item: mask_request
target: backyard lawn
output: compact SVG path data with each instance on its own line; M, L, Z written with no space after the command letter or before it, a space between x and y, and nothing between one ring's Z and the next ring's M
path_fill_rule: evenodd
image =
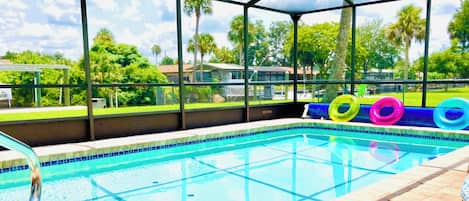
M35 111L28 112L8 113L0 114L0 122L45 119L59 118L80 117L88 115L86 109L79 110L69 110L49 111L33 112ZM149 106L135 106L115 108L94 109L93 114L97 116L119 114L152 112L178 111L179 107L179 104L167 104L169 105ZM428 91L427 98L427 106L432 107L436 106L442 101L448 98L455 97L461 97L469 99L469 87L465 87L463 88L451 88L446 92L443 90ZM404 98L402 93L391 93L367 96L359 98L361 104L373 104L375 101L384 96L392 96L404 100L404 104L407 106L421 106L421 92L406 92ZM237 102L214 103L195 103L185 104L186 109L218 108L229 107L242 107L245 103L242 101L235 101ZM291 100L258 100L254 101L249 101L250 105L258 105L291 102ZM300 101L307 101L309 100L303 99Z
M465 87L463 88L449 88L447 92L444 91L444 89L439 90L427 91L427 103L426 101L428 107L434 107L444 100L454 97L460 97L465 98L469 100L469 87ZM398 98L403 101L405 106L421 106L422 98L422 92L406 92L404 98L402 93L391 93L375 95L371 96L367 96L360 98L361 104L372 104L376 101L381 97L386 96L392 96Z
M52 111L30 112L7 113L1 114L0 112L0 122L17 121L27 120L48 119L59 118L82 117L87 115L87 109L82 109L80 110L68 110ZM135 106L115 108L106 108L94 109L92 113L96 116L109 115L119 114L136 113L154 112L175 111L179 111L179 104L167 104L169 105L147 106ZM240 107L244 105L244 101L235 101L237 102L213 103L193 103L185 104L186 110L208 108ZM261 101L256 101L250 102L250 105L272 104L290 102L289 100L263 100Z

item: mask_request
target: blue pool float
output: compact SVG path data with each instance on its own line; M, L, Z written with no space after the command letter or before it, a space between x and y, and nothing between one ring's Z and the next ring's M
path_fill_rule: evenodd
M433 113L433 117L435 124L439 127L443 129L454 130L458 130L463 129L469 126L469 101L463 98L451 98L442 102L434 109ZM454 119L447 118L447 113L453 112L462 110L462 115Z

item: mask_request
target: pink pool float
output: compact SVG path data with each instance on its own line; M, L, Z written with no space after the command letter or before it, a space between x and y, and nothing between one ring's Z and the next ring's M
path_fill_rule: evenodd
M371 107L369 114L371 122L372 122L377 125L392 125L398 122L402 117L404 113L404 104L399 99L392 97L383 97L373 104ZM391 114L385 115L381 115L381 110L386 107L392 107L393 110Z

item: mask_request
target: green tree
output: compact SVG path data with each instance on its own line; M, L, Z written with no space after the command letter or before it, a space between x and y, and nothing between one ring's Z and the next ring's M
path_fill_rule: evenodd
M270 55L272 59L272 64L275 65L281 66L285 66L289 65L288 61L289 61L286 55L283 51L287 41L286 41L288 36L289 36L292 29L292 23L291 23L287 21L277 21L279 22L274 22L270 25L268 33L268 38L267 39L269 44L270 54Z
M469 71L466 69L469 69L469 53L465 53L461 54L455 51L455 48L449 48L440 52L436 52L431 54L428 59L428 73L429 79L444 79L465 78L469 77ZM423 72L423 56L415 62L414 67L417 71ZM448 85L446 85L445 90L448 91Z
M244 43L244 16L240 15L234 17L230 24L230 29L228 33L228 38L234 45L237 50L238 48L239 58L238 56L239 61L239 65L243 65L244 61L243 55ZM254 24L250 23L248 23L248 45L249 45L253 42L255 33L254 26Z
M337 34L339 30L339 24L337 23L325 22L327 23L316 24L308 26L309 25L300 25L298 29L298 61L303 68L307 67L318 66L320 69L321 75L325 75L332 60L332 57L337 39ZM293 39L293 32L290 32L287 38L286 43L284 47L284 53L290 58L292 53Z
M266 65L270 65L270 63L269 59L270 53L269 43L267 40L267 33L263 24L261 20L259 20L255 22L254 27L254 39L248 50L248 64L251 65L259 66Z
M358 72L363 71L363 78L366 78L368 70L371 68L376 68L380 70L388 68L392 68L396 63L399 57L399 49L393 44L389 42L385 36L385 28L382 24L382 20L377 20L368 23L362 26L358 27L356 31L357 35L356 40L356 71Z
M151 47L153 48L151 49L153 54L155 57L155 64L158 64L158 56L161 52L161 49L159 45L155 44Z
M103 28L99 30L97 34L93 40L93 44L103 44L110 43L110 44L114 43L114 38L112 34L109 29Z
M222 47L216 49L213 56L210 60L210 62L217 63L236 63L236 55L235 57L236 51L230 50L230 49L226 47Z
M347 66L346 61L348 46L348 41L350 33L352 11L351 7L342 9L339 31L336 46L334 53L334 59L331 68L331 72L329 75L329 79L330 81L343 79L344 70ZM326 88L326 93L323 101L328 102L332 101L337 95L338 86L330 84Z
M61 53L49 54L43 54L29 50L18 53L8 52L1 58L10 61L15 64L58 64L70 66L70 74L72 78L66 80L65 71L53 69L44 69L40 72L41 80L41 84L81 84L85 83L84 81L73 77L79 77L79 75L84 75L84 72L79 69L77 63L65 58ZM0 83L17 84L17 85L24 84L34 84L34 72L4 71L6 72L0 72ZM60 94L60 88L42 88L41 91L42 98L40 103L44 106L55 106L59 105L60 96L62 96L63 100L69 104L68 100L70 96L67 97L68 89L62 90L65 92ZM34 106L34 93L33 89L20 88L18 89L12 89L15 95L13 104L14 106L27 107ZM83 90L73 88L69 90L75 95L83 94ZM80 101L76 101L71 104L80 104L85 103Z
M150 64L149 60L142 55L138 50L136 46L125 44L118 44L114 42L111 32L100 30L94 39L94 43L90 50L90 67L92 82L109 84L114 83L166 83L168 79ZM106 97L110 107L113 107L114 100L117 98L121 105L130 105L145 104L153 101L156 103L155 95L154 89L140 87L116 88L107 87L94 90L94 97ZM83 67L83 58L79 65ZM115 97L116 92L119 92L118 97Z
M469 0L462 0L461 4L462 4L461 8L454 16L448 27L448 31L450 34L450 38L453 39L457 39L461 46L463 52L467 52L469 49Z
M193 38L194 38L194 46L198 46L199 32L199 26L200 18L202 14L211 14L212 12L212 1L210 0L185 0L184 3L184 10L187 15L192 16L194 13L196 18L195 34ZM196 47L194 50L194 68L196 68L197 64L197 53L198 49Z
M162 65L171 65L175 64L174 59L170 58L172 57L165 56L165 58L164 56L161 62Z
M190 41L189 39L189 43L187 51L190 52L194 52L198 50L199 51L201 56L200 75L200 81L204 81L203 76L203 59L205 55L212 53L216 50L217 46L212 35L203 33L199 35L199 39L198 40L199 42L197 46L195 46L195 40L191 39Z
M395 23L388 26L385 33L386 37L396 45L404 50L405 56L404 58L405 64L403 71L403 80L407 80L409 76L408 75L410 64L409 51L413 40L419 42L423 40L425 35L425 19L421 18L420 15L423 10L412 5L408 5L401 9L398 14L398 19Z

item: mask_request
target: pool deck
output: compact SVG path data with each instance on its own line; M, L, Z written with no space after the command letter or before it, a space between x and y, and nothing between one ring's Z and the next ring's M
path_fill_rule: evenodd
M325 120L318 120L294 118L290 119L280 119L228 125L155 134L144 135L68 144L39 147L34 148L41 161L47 161L78 157L85 155L105 153L158 145L171 144L231 135L235 134L240 131L247 132L255 132L267 128L273 128L293 124L303 124L321 127L342 128L347 128L388 131L404 133L412 131L416 133L427 132L443 133L445 135L469 135L469 131L447 131L434 128L429 128L398 126L391 126L383 127L365 123L338 123ZM468 170L469 158L469 145L462 148L413 168L380 181L341 197L335 200L344 201L385 200L456 200L461 201L460 190ZM24 158L18 153L11 151L0 151L0 169L26 164Z

